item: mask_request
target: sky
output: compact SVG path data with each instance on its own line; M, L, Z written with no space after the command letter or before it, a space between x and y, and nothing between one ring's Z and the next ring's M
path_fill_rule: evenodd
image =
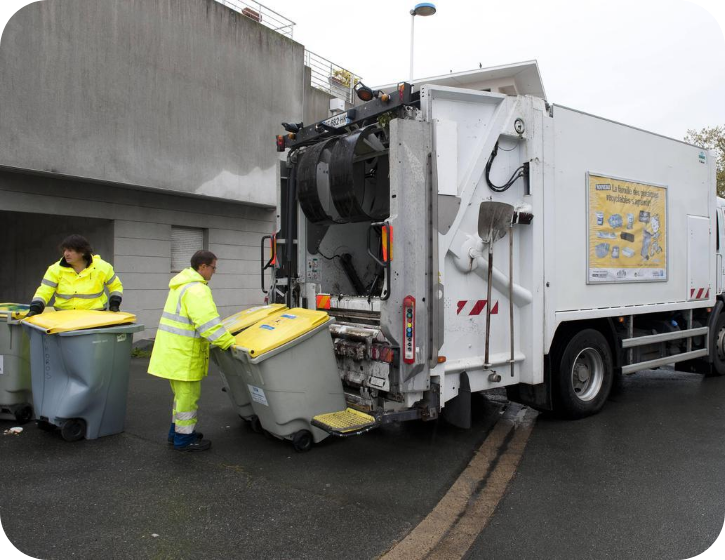
M430 17L415 17L415 78L429 77L443 74L530 60L537 60L549 102L573 108L682 140L688 130L725 124L725 6L725 2L670 0L517 0L506 2L455 0L433 0L438 12ZM294 39L313 52L361 76L367 85L378 85L409 79L411 10L416 0L370 0L363 2L320 0L266 0L263 4L295 22Z

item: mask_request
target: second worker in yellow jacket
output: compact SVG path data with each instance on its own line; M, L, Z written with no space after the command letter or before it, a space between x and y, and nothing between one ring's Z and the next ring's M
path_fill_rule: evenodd
M28 317L41 313L55 296L54 308L61 310L102 310L119 311L122 300L123 287L111 264L105 261L98 255L94 255L90 244L86 238L80 235L74 234L64 239L60 246L63 255L59 262L49 266L31 302Z

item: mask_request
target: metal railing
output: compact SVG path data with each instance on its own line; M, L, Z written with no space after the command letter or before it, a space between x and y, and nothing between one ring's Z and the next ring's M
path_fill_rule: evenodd
M305 50L304 60L304 64L311 69L311 85L317 89L321 90L347 102L352 104L354 97L353 87L361 80L361 77L342 67L310 51Z
M290 38L293 38L293 31L295 23L287 18L258 2L249 2L241 0L215 0L219 3L226 6L251 19L260 23L277 32Z
M304 55L304 64L311 69L311 86L352 104L354 97L353 86L362 79L350 71L306 49ZM258 2L239 0L215 0L220 4L224 5L245 16L289 38L293 38L294 22Z

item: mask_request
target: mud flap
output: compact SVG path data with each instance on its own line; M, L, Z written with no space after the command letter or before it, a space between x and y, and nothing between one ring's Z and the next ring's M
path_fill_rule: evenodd
M507 398L511 401L529 406L540 411L553 411L553 404L551 386L551 366L550 362L551 356L547 355L545 358L544 383L535 385L521 384L506 386Z
M471 429L471 392L469 379L466 372L462 372L460 375L458 395L447 403L443 411L443 416L448 423L454 426L464 429Z

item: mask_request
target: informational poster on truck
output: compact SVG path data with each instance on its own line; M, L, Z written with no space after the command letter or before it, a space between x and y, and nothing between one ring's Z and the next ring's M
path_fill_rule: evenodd
M593 174L587 174L588 200L588 283L637 282L667 281L667 187Z

